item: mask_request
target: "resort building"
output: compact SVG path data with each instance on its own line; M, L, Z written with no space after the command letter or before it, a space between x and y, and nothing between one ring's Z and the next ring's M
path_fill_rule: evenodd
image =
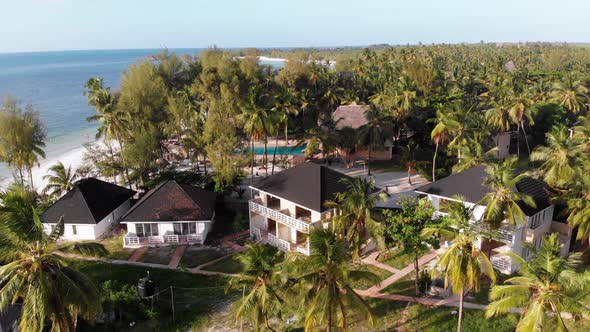
M333 112L332 117L337 129L341 129L347 127L357 129L367 124L368 122L366 115L366 113L369 109L370 105L361 105L354 102L349 105L341 105ZM368 159L368 148L364 146L355 146L352 150L338 149L337 152L341 158L347 162L353 162L356 160L364 160ZM392 141L393 134L391 134L389 138L385 139L381 148L373 148L371 151L371 160L391 160L392 156L393 139Z
M510 252L518 254L526 259L530 258L531 252L523 244L528 243L537 248L541 245L543 236L550 233L559 233L563 256L569 252L572 229L569 225L554 220L554 205L550 203L546 184L542 181L527 176L517 184L515 189L532 197L536 204L535 208L522 204L521 208L527 217L523 225L513 225L506 221L502 222L499 228L494 233L493 240L480 239L478 245L484 252L489 252L491 261L494 267L503 273L510 274L516 271L518 267L509 256L501 255ZM435 217L446 215L445 206L449 201L458 201L458 197L462 197L465 205L473 209L472 221L481 222L486 206L479 203L491 190L481 184L486 176L485 166L476 166L466 171L454 174L442 179L416 189L418 193L427 195L435 210ZM485 224L481 223L479 227L486 228Z
M121 223L127 225L127 233L124 238L124 247L133 247L175 244L203 244L214 220L216 195L202 188L178 183L171 180L162 183L145 194L121 219Z
M324 207L327 201L334 200L337 193L347 190L346 185L341 180L349 177L327 167L309 162L305 162L259 181L256 185L250 187L253 192L253 198L249 203L250 233L255 240L261 241L276 247L285 252L295 251L306 255L310 254L308 235L313 228L325 228L335 213L334 209Z
M73 189L64 195L40 215L46 233L50 234L58 222L63 218L64 226L64 232L61 238L65 240L95 240L105 236L112 227L118 223L120 219L130 208L130 199L136 194L132 190L93 178L88 178L76 182Z

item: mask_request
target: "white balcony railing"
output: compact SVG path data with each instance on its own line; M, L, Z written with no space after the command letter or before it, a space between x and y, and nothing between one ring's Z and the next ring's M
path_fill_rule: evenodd
M309 242L308 244L307 242L306 244L298 246L297 247L297 252L301 253L301 254L309 256L310 254Z
M274 209L268 208L264 206L253 201L250 201L249 204L251 211L258 213L289 226L294 228L304 233L309 233L310 224L298 219L294 218Z
M291 250L290 243L287 241L281 239L270 233L268 235L268 243L276 247L280 250L285 252L289 252Z
M203 238L202 234L193 234L183 235L171 234L167 234L160 236L154 236L140 237L135 235L132 233L126 235L123 240L124 247L135 247L147 245L177 244L182 243L203 243Z
M511 274L512 272L511 267L512 263L510 257L501 255L492 255L490 259L491 262L493 267L503 273L507 274Z
M496 229L492 229L486 224L482 222L475 222L474 228L479 231L486 233L490 233L491 237L495 240L505 243L510 244L512 243L514 234L513 227L510 225L503 225Z

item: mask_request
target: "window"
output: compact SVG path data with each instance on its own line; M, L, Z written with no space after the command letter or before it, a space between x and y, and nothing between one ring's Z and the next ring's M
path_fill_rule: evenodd
M195 221L190 223L174 223L173 226L174 230L174 234L178 235L195 234L196 234L196 225Z
M157 236L159 235L158 226L158 224L150 224L146 223L144 224L135 224L136 233L138 237Z
M143 228L143 224L135 224L136 231L136 235L139 237L143 237L145 236Z
M77 227L76 225L72 225L72 233L73 235L77 235Z

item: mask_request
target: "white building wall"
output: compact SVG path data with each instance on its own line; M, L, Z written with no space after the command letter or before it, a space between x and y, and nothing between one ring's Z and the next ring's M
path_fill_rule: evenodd
M501 133L494 135L493 139L495 144L497 148L497 157L501 159L506 157L509 156L510 141L511 137L511 133L509 132L503 132L505 133Z

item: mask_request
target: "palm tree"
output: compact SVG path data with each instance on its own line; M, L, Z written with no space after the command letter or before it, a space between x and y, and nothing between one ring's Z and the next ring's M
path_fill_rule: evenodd
M475 135L475 137L465 139L461 146L461 157L453 167L453 172L461 172L476 166L491 162L495 159L498 148L494 147L490 149L487 149L484 141L488 137L477 137L480 135Z
M569 184L569 190L565 191L562 196L559 197L560 201L565 202L569 215L567 219L568 223L578 228L577 239L581 240L587 238L590 240L590 173L590 166L587 161L580 164L580 169L577 173L576 180Z
M66 169L62 162L58 162L58 163L50 167L49 170L50 174L45 175L42 179L48 182L46 186L43 191L45 193L55 197L59 197L64 193L69 191L73 188L77 175L74 171L73 173L70 166Z
M565 257L560 256L560 245L558 234L555 233L543 238L540 249L530 248L533 254L532 258L528 262L517 254L511 255L512 259L516 260L520 266L517 276L506 280L504 285L493 286L490 292L490 298L494 301L489 304L485 314L489 318L504 313L509 312L514 308L522 309L521 316L516 331L542 331L549 330L551 326L559 331L569 331L562 317L565 312L572 314L575 319L590 314L590 309L584 302L580 301L580 295L587 291L590 284L590 273L578 271L582 266L581 253L570 254Z
M514 190L517 183L527 176L526 172L515 176L515 165L517 158L512 156L498 163L491 163L486 168L486 176L483 181L483 186L490 188L491 192L485 195L478 204L486 207L483 216L483 220L493 225L499 225L503 220L507 220L513 224L517 225L521 225L526 221L526 216L521 207L522 203L535 208L536 204L531 196L525 194Z
M586 109L586 104L588 100L588 89L571 73L565 77L563 81L558 81L554 83L552 90L550 94L552 101L556 102L574 114L579 114L581 111Z
M310 237L311 256L296 260L298 276L294 280L295 285L300 285L301 303L300 307L303 311L305 331L313 331L324 325L326 331L333 331L337 329L348 330L349 316L353 314L361 314L372 325L373 321L370 308L363 298L356 293L351 284L354 280L369 280L377 282L377 276L366 270L354 268L350 263L350 256L345 242L337 238L333 232L327 229L318 229L311 232Z
M581 150L571 138L567 129L563 126L554 126L551 131L545 135L546 137L547 146L538 146L530 156L532 161L543 161L543 163L539 168L544 179L549 185L558 188L566 188L576 177L579 164Z
M405 163L407 171L407 175L408 183L412 186L411 175L415 172L417 163L415 155L420 145L414 142L415 141L411 141L403 148L403 152L401 158L404 163Z
M439 146L443 144L447 143L448 139L459 125L459 123L450 115L451 113L443 111L442 105L439 105L436 114L436 118L428 120L431 122L435 122L436 124L431 133L431 138L435 145L435 149L433 157L432 174L432 182L436 181L436 176L435 172L436 166L436 159L438 154Z
M281 291L281 287L279 283L279 271L276 265L282 260L280 252L274 249L264 245L256 244L258 245L248 245L247 250L237 255L237 259L243 264L244 270L238 277L231 279L227 289L244 289L247 293L243 298L237 310L236 320L240 320L245 315L249 315L257 332L262 321L269 330L274 331L270 324L270 318L281 314L281 307L284 301L280 295Z
M19 327L21 331L42 331L47 323L51 323L51 331L75 331L78 316L88 319L94 319L101 310L98 292L93 283L83 274L69 267L67 261L61 254L72 253L87 255L103 255L107 252L101 244L84 242L72 243L62 243L56 242L63 233L64 227L63 220L60 220L48 236L44 231L43 226L34 208L30 206L32 218L14 218L15 214L7 213L5 204L0 215L0 248L0 260L5 264L0 267L0 311L13 303L22 303L22 311Z
M444 274L445 282L445 287L452 286L452 291L460 296L459 306L458 325L457 331L461 331L463 312L464 293L471 291L478 292L480 288L481 280L484 275L490 278L492 284L495 283L496 277L493 267L489 259L481 250L477 244L481 234L470 220L472 213L472 209L467 208L463 202L454 202L449 205L449 215L445 217L446 221L427 228L423 232L423 236L428 236L437 235L453 242L439 258L436 264L436 268ZM437 269L433 269L433 274L436 274Z
M373 107L371 107L366 113L367 123L357 129L357 139L359 145L368 147L367 169L369 177L371 174L370 161L372 157L371 153L373 147L378 147L382 146L385 140L385 127L390 121L388 116L381 113L381 111Z
M527 136L525 129L525 120L529 125L533 125L532 106L534 102L528 93L522 93L520 94L512 95L509 100L510 107L509 112L510 117L517 127L522 130L527 148L529 156L531 152Z
M260 99L265 97L259 94L255 89L250 91L248 100L242 109L242 113L240 115L243 125L244 131L250 136L251 150L251 176L252 182L254 174L253 170L255 159L254 141L264 138L265 162L267 159L267 140L268 134L272 125L271 114L271 110L264 107L260 106ZM268 171L266 168L266 175L268 175Z
M332 224L335 232L344 238L350 247L354 258L359 257L361 247L369 235L376 240L379 247L384 248L382 226L377 219L378 213L375 209L377 202L386 200L386 194L382 193L376 194L374 183L368 179L358 178L347 179L341 179L341 183L346 186L347 190L336 194L335 201L329 201L325 203L326 207L337 208L337 215L334 219Z

